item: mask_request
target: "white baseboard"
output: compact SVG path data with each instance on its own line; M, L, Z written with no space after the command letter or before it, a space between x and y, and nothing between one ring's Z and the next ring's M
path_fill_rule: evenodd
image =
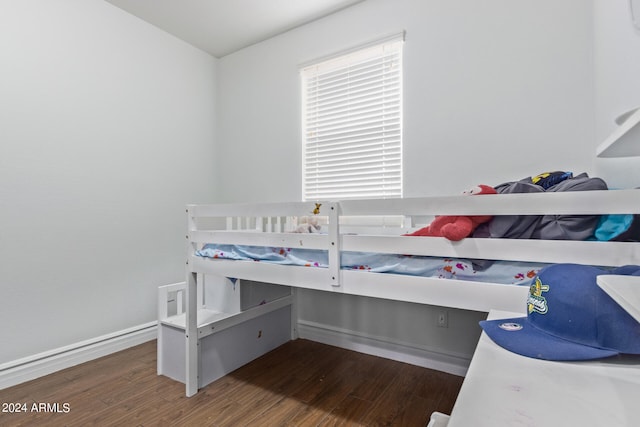
M157 338L157 321L145 324L64 347L0 365L0 390L70 367L138 345ZM465 375L470 362L470 356L448 353L395 341L386 338L378 337L314 322L298 321L297 329L298 337L359 352L428 368L461 376Z
M70 345L10 362L0 365L0 390L9 387L73 366L135 346L157 338L157 322L152 322Z
M378 337L319 323L299 320L298 325L299 338L307 339L329 345L402 362L465 377L472 356L448 353L436 350L395 341L385 337Z

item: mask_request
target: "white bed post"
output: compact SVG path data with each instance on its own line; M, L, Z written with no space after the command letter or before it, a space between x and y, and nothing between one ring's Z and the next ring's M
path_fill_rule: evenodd
M199 358L198 349L199 345L197 333L197 273L188 272L186 292L187 296L186 313L186 328L185 332L186 344L186 370L185 374L186 382L186 393L187 397L191 397L197 393L199 386Z
M290 287L291 301L290 310L291 322L290 320L291 330L291 340L295 340L299 338L298 329L298 295L297 288L293 287Z
M197 393L199 386L199 364L197 324L198 293L197 288L197 273L193 272L189 264L189 259L187 259L186 266L186 300L185 349L185 373L186 393L187 397L193 396ZM196 227L194 219L188 207L187 212L188 232L191 233ZM192 254L193 250L189 235L187 235L187 253L189 257Z
M328 235L330 244L328 250L328 263L329 277L333 287L341 287L341 270L340 247L340 233L339 229L340 207L339 203L333 202L328 204L329 208L329 224Z

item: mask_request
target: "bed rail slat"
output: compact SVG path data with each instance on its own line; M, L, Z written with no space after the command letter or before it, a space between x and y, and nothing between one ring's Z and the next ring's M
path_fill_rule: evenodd
M269 246L295 248L316 249L326 249L329 237L325 234L278 233L274 233L238 231L228 231L214 230L212 231L204 230L202 231L192 231L189 236L191 242L204 243L231 244L242 245Z
M613 266L640 263L640 244L633 242L602 242L531 240L523 239L478 239L468 238L455 242L439 237L373 236L354 235L342 235L341 249L345 251L374 252L445 257L554 263L578 263L607 266Z
M307 267L287 265L271 264L261 262L222 260L212 260L194 256L190 260L189 264L194 271L199 271L230 278L237 278L275 284L291 286L294 283L296 287L330 291L337 290L331 284L329 276L329 270L325 268Z
M313 215L316 208L316 202L296 202L292 203L279 203L231 204L199 205L187 205L194 217L228 217L232 216L249 217L257 217L298 216ZM318 202L320 211L324 215L324 207L329 202Z
M514 312L523 312L528 292L528 286L521 286L474 282L467 282L458 280L409 276L392 274L387 277L383 274L346 270L344 274L344 293L402 301L406 301L405 295L412 295L411 302L485 312L494 307L498 307L502 310Z
M342 215L366 215L374 212L379 215L526 215L561 214L589 215L594 214L622 214L637 213L640 209L640 190L613 190L512 194L472 196L451 196L420 198L369 200L349 200L340 202Z

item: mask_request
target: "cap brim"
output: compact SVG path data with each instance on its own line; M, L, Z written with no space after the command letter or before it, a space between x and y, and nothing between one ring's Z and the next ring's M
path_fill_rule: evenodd
M530 324L525 316L516 318L481 321L480 324L486 334L498 345L512 352L528 357L547 360L564 361L589 360L610 357L620 353L614 350L598 348L574 343L548 334Z

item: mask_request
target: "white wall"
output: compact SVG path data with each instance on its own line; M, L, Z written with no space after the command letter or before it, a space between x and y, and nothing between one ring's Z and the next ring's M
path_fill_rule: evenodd
M615 127L615 118L626 111L640 106L640 44L640 31L632 25L628 0L594 0L594 41L595 63L595 118L597 143L603 142ZM597 163L598 173L607 179L611 186L623 188L640 187L640 159L636 157L625 159L599 159Z
M593 115L591 31L591 7L582 0L544 1L503 0L473 1L369 0L331 16L222 58L219 64L219 102L220 174L234 179L221 190L222 200L290 200L300 198L300 113L298 64L401 30L406 29L404 88L405 196L459 192L477 183L493 184L554 168L579 170L590 169L593 155L589 150L564 150L559 148L588 145L593 139Z
M0 295L0 364L156 320L156 286L184 280L184 206L191 202L210 202L214 199L212 167L215 137L215 59L101 0L1 0L0 5Z
M592 37L592 3L581 0L485 0L368 0L333 15L222 58L218 65L218 117L219 181L226 176L225 184L220 190L220 201L287 201L301 198L300 95L298 65L401 30L406 30L404 85L404 192L407 197L438 194L455 194L477 183L495 184L555 169L592 172L595 148ZM417 310L413 305L390 304L382 311L372 302L354 306L332 295L330 304L353 320L348 326L376 336L386 334L372 317L386 311L385 320L396 329L416 332L406 339L471 355L475 343L456 334L442 334L419 315L412 316L417 326L396 313ZM476 321L482 316L474 313L470 318L455 315L451 322L461 329L479 331ZM300 310L305 320L332 323L332 315ZM302 292L303 306L312 306L317 294Z

